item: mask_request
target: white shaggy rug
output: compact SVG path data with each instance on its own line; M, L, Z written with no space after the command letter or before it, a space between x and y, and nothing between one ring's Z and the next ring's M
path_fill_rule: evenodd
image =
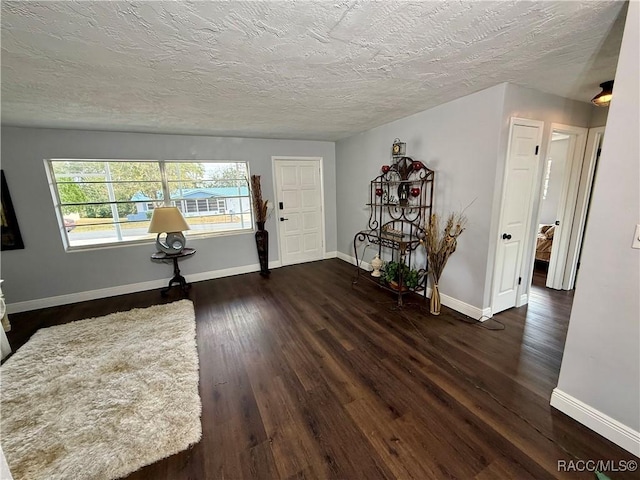
M1 394L1 445L15 480L116 479L187 448L201 439L201 402L198 390L199 374L195 335L195 318L193 305L188 299L174 303L133 310L41 329L0 368Z

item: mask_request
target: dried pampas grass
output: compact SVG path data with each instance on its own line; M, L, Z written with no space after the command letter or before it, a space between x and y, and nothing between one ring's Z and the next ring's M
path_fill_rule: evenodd
M457 239L466 228L467 219L463 212L453 212L448 215L443 229L441 226L441 217L437 214L432 214L429 223L425 228L425 237L421 242L426 250L429 268L433 281L437 284L441 276L445 266L450 256L455 252L457 245Z

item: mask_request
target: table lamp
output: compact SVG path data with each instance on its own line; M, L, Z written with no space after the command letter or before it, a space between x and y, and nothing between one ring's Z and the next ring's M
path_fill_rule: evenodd
M167 254L178 254L183 250L186 244L186 240L182 231L191 229L177 207L158 207L154 209L148 231L150 233L157 233L156 245L159 251L165 252ZM161 238L162 234L167 234L164 239Z

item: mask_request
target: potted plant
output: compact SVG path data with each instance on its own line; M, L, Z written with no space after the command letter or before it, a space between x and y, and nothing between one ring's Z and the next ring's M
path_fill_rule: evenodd
M397 290L399 289L400 277L402 277L402 284L403 290L407 289L414 289L418 286L419 280L419 275L418 271L401 262L390 261L385 264L384 269L383 280L392 288Z

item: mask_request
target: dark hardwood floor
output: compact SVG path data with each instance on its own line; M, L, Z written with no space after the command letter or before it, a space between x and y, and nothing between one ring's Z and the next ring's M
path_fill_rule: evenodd
M393 311L393 297L366 280L352 288L353 266L335 259L272 270L269 280L255 273L195 283L189 294L195 305L200 362L203 438L196 446L129 475L128 479L286 479L319 478L362 479L503 479L594 478L593 473L558 473L558 460L630 460L633 456L549 406L551 390L556 386L573 295L569 292L558 292L535 286L528 307L507 310L481 325L445 307L438 318L417 306ZM37 328L178 299L178 290L173 298L161 299L158 290L11 315L13 329L9 336L14 349L25 343ZM637 473L611 473L613 479L638 478Z

